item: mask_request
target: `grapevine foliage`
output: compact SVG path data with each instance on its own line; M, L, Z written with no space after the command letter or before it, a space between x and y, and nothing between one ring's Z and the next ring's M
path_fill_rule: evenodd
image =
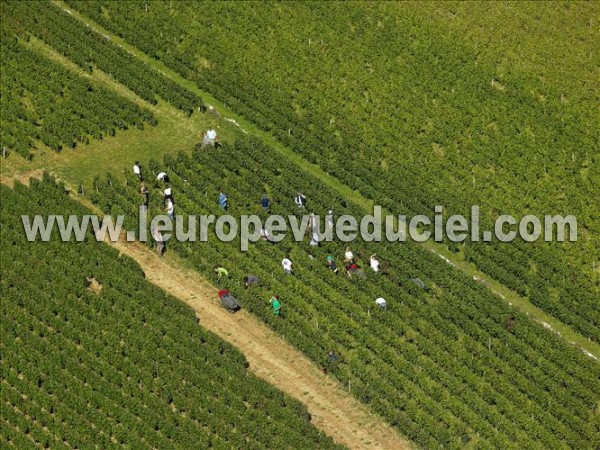
M600 395L598 365L559 338L517 312L483 286L415 244L354 242L351 247L366 272L366 279L349 279L343 272L335 276L325 265L327 255L332 255L341 267L345 244L338 242L326 243L316 249L307 242L293 243L290 239L278 244L259 241L242 254L239 238L229 243L220 242L209 232L209 243L169 241L168 248L185 258L205 276L232 293L250 310L320 365L327 365L326 354L333 349L344 356L333 372L361 401L365 402L408 437L425 448L461 448L471 443L504 449L516 443L523 448L589 447L593 437L592 410ZM192 157L184 154L153 163L145 170L154 175L165 169L169 174L176 202L176 214L221 214L216 197L222 188L229 197L229 214L261 214L260 197L265 192L270 196L272 214L295 214L294 194L300 189L307 197L309 210L323 215L332 207L336 215L347 213L359 217L366 212L329 191L327 186L257 140L225 144L219 150L197 151ZM143 202L137 190L138 181L127 169L125 185L113 176L99 178L92 200L108 214L128 213L128 226L135 228L137 207ZM150 175L150 217L163 212L162 184ZM272 295L281 296L285 319L274 317L267 302ZM364 263L375 252L386 267L382 273L373 273ZM242 278L249 273L260 276L261 288L244 290ZM288 255L294 264L294 276L284 275L280 262ZM229 270L228 278L218 278L212 270L217 264ZM376 309L374 299L382 296L388 301L388 311ZM426 292L410 280L419 277L430 288ZM509 331L505 321L514 315L517 326ZM187 230L186 218L179 226Z
M0 146L9 152L14 151L27 158L30 158L30 150L39 142L59 152L64 147L71 148L88 143L90 138L100 139L108 135L115 135L116 130L125 130L132 126L143 129L145 123L156 124L156 120L151 112L138 106L132 102L66 69L61 65L48 59L20 42L15 37L5 34L3 29L0 44L3 59L1 92L2 98L2 121L0 127Z
M116 446L135 448L339 448L313 427L305 407L248 372L246 359L239 351L197 325L193 311L179 301L145 280L143 271L134 261L88 235L84 242L60 242L56 233L50 242L26 242L20 214L89 214L89 210L69 198L64 187L46 176L43 181L31 180L32 188L17 184L13 190L1 185L1 237L3 244L0 282L2 325L2 430L0 437L3 448L112 448Z
M580 230L578 243L468 243L464 246L450 245L451 250L463 248L466 259L477 264L482 270L587 337L600 343L600 303L598 299L599 210L600 184L597 171L600 142L598 109L573 99L565 102L562 88L511 68L498 67L479 57L479 50L445 34L441 21L431 22L408 3L389 2L341 4L336 2L236 4L225 3L145 2L67 1L71 5L201 87L352 188L398 214L431 214L435 205L443 205L449 214L469 215L471 205L481 205L483 229L493 230L493 222L499 214L576 215ZM569 67L564 75L591 84L590 74L574 75ZM501 61L502 44L493 42ZM559 65L563 56L558 51L555 59Z

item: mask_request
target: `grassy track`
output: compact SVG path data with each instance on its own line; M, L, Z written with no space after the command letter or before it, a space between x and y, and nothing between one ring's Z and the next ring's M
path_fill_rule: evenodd
M166 154L175 154L181 151L187 151L200 141L199 134L210 126L215 126L221 140L231 140L240 135L241 131L213 113L196 113L190 117L165 102L160 101L157 105L152 105L145 101L104 73L96 69L91 75L74 64L37 39L32 38L29 44L49 58L60 63L81 76L91 78L153 112L157 118L159 123L156 127L148 126L143 130L132 128L126 131L118 131L114 137L107 136L102 140L93 140L84 148L67 149L57 152L40 144L38 149L33 151L34 158L31 163L16 155L2 160L1 172L4 177L39 169L46 169L75 185L82 185L89 189L95 176L108 172L120 174L124 167L130 168L137 159L144 165L151 159L161 159Z
M52 171L70 183L89 187L95 175L109 172L120 173L124 167L129 167L136 158L143 164L152 158L159 160L166 154L189 150L198 140L198 132L215 123L222 139L227 140L239 135L243 130L257 136L308 172L320 179L333 190L340 192L344 197L370 211L373 203L321 169L282 145L271 135L262 131L232 111L209 94L167 68L162 63L151 58L87 18L56 1L58 5L71 11L72 15L93 28L108 36L115 42L170 78L202 96L207 102L215 107L214 113L196 114L189 118L164 102L152 107L101 72L95 71L93 77L125 95L130 96L152 110L159 120L158 127L147 127L145 131L134 130L118 133L115 137L93 142L84 149L59 153L44 149L37 153L33 162L29 163L14 157L2 162L2 176L13 175L20 172L44 168ZM461 254L451 253L442 245L427 241L423 246L441 255L470 276L479 278L483 283L510 303L536 320L547 324L569 342L596 356L600 357L600 346L579 334L533 305L527 300L485 275L474 265L465 261ZM33 45L75 70L80 70L40 42L33 41ZM235 119L239 127L223 118Z

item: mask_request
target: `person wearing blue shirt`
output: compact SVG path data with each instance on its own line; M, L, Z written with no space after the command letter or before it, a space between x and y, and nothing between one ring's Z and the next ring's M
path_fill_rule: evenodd
M221 191L219 195L219 200L218 198L219 205L222 209L227 210L228 204L228 199L226 195L226 194Z
M270 207L270 203L269 199L266 194L263 194L261 198L261 206L265 212L268 212Z

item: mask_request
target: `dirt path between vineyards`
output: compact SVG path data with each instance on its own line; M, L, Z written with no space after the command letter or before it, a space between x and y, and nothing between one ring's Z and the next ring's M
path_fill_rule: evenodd
M380 418L372 413L342 388L339 382L325 375L299 351L293 348L257 319L244 310L231 315L217 303L217 289L209 284L194 271L186 271L166 258L160 258L152 251L140 244L121 241L117 243L109 243L120 251L136 260L145 272L147 280L184 302L194 309L201 325L235 346L244 354L250 365L250 370L260 377L306 405L315 425L338 442L354 449L376 448L381 449L402 449L411 447L396 432Z
M17 181L22 184L28 185L30 178L34 178L41 179L43 175L44 171L40 169L40 170L27 171L9 176L4 176L0 175L0 183L8 186L12 188Z

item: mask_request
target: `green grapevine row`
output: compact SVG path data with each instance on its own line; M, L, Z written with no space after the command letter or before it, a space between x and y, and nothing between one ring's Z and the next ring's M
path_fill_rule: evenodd
M88 143L89 138L100 139L106 135L114 135L117 129L124 130L131 126L143 128L145 123L156 124L156 120L150 112L92 82L74 74L57 63L51 61L22 44L16 38L6 35L4 29L0 43L3 59L1 92L2 98L2 123L0 127L0 146L9 152L14 151L28 158L33 147L40 142L55 150L60 150L65 146L71 148Z
M142 98L152 104L156 104L159 97L190 115L195 111L204 109L202 100L198 96L144 63L105 37L87 27L56 5L43 2L23 2L11 1L2 3L2 14L7 17L6 22L12 31L25 39L30 35L34 35L84 69L91 72L95 67L108 74Z
M85 214L90 212L70 198L64 188L47 176L43 181L32 180L31 189L17 183L13 191L2 184L1 237L3 242L1 288L2 334L1 338L2 440L7 447L26 448L111 448L124 446L134 448L338 448L311 425L309 415L303 406L247 372L247 364L243 355L226 343L199 327L191 310L146 281L143 272L136 263L88 235L84 242L60 242L56 233L50 242L26 242L21 223L21 214ZM100 291L90 289L88 275L101 285Z
M580 229L578 243L470 243L449 246L456 251L463 247L467 259L541 308L593 340L600 341L600 309L597 267L599 250L598 203L590 200L600 197L597 167L600 143L598 111L562 99L560 88L512 69L500 69L479 58L477 50L445 35L438 20L435 27L408 3L340 4L336 3L240 4L218 3L71 1L67 3L208 91L295 150L364 195L398 214L431 214L435 205L443 205L448 213L468 215L472 203L482 206L482 229L491 229L498 214L576 215Z
M366 273L366 278L355 281L342 274L334 275L325 266L326 255L334 255L340 266L345 245L336 241L314 248L306 242L296 244L257 242L245 253L239 252L239 239L221 244L213 234L207 243L169 241L168 248L182 256L207 277L235 294L246 307L321 365L330 349L343 353L343 361L333 372L351 391L419 445L427 448L439 446L458 448L480 440L496 447L509 447L512 441L531 448L556 447L563 441L574 447L589 448L592 437L591 410L600 393L597 383L598 365L507 305L488 290L414 244L356 243L351 246L363 262L374 252L387 264L384 273ZM286 215L298 211L292 196L299 189L307 196L309 211L361 214L361 209L328 191L327 187L258 141L250 140L189 156L167 157L163 164L151 163L150 172L168 171L171 180L178 214L219 214L217 195L221 187L229 195L229 214L260 213L259 198L266 191L272 199L272 213ZM109 175L97 179L92 201L108 214L127 214L126 226L135 227L137 220L135 212L142 201L135 177L127 171L127 185ZM151 179L150 216L163 212L162 183ZM272 316L266 300L278 293L284 302L285 320ZM251 272L263 280L260 289L243 290L242 277ZM294 276L284 276L280 262L287 254L295 264ZM217 263L229 269L230 278L218 279L212 269ZM389 301L388 311L375 309L374 299L381 296ZM424 292L409 280L419 276L432 290ZM519 324L513 332L506 329L506 319L513 314ZM562 379L570 382L566 389Z

